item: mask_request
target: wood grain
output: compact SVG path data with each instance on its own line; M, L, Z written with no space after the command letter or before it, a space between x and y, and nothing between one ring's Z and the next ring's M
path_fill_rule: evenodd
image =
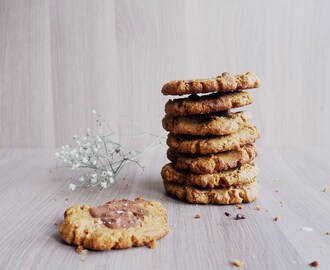
M330 125L329 110L330 95L328 90L330 86L330 49L328 45L330 33L329 1L295 0L289 2L284 0L271 2L259 0L249 1L184 0L174 1L125 1L103 0L87 1L73 0L67 1L43 0L0 0L0 147L40 147L57 146L68 142L72 135L82 133L84 129L93 125L94 121L90 111L95 109L104 115L113 128L121 133L136 129L131 121L123 121L123 115L137 122L140 129L152 133L160 134L162 130L160 120L164 114L163 107L167 99L160 94L161 87L167 80L187 78L200 78L214 76L225 71L240 73L250 70L259 75L263 83L263 88L251 91L255 98L255 103L247 108L254 113L256 123L261 129L262 137L261 144L270 146L309 145L329 146Z
M243 205L243 209L239 210L234 206L217 206L188 204L165 195L159 171L165 160L165 146L149 153L141 162L146 168L143 174L135 165L126 168L111 189L102 191L96 190L80 189L69 191L67 185L76 181L80 172L64 169L54 170L53 150L29 149L6 149L0 150L0 210L2 214L0 225L0 237L3 246L0 252L0 269L159 269L237 269L231 266L231 261L236 259L243 260L245 264L244 269L310 269L309 263L316 260L320 263L319 269L330 269L330 236L324 233L329 230L330 193L321 190L329 184L330 167L327 150L319 148L269 148L261 147L258 162L261 169L260 182L260 197L255 203ZM163 239L157 242L157 247L154 251L146 247L100 252L89 251L85 254L78 255L74 248L63 243L54 224L62 220L65 209L74 204L84 204L97 205L115 198L134 198L139 196L160 201L168 210L171 233ZM244 214L247 219L235 221L232 217L238 213ZM273 219L278 214L282 219L277 223ZM304 231L304 227L313 228L312 232ZM228 211L233 216L227 217L223 214ZM255 210L256 206L263 206L261 211ZM201 215L200 219L193 218L197 213Z

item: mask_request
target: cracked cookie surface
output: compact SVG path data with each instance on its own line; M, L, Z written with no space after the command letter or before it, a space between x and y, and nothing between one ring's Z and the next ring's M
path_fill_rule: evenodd
M161 175L164 181L177 183L189 186L194 186L194 185L206 188L228 187L233 186L240 186L251 183L257 176L259 172L259 168L253 164L245 164L234 169L208 174L196 174L184 171L179 171L174 168L172 163L164 165L161 171Z
M259 186L257 181L255 179L252 183L239 187L220 188L212 189L200 189L196 187L183 185L167 181L163 181L164 186L166 191L171 194L180 199L191 203L200 204L217 204L222 205L233 204L246 203L254 201L257 198Z
M199 135L199 136L216 135L221 135L232 134L236 132L241 128L247 125L252 118L252 114L248 111L232 113L226 111L225 113L197 115L179 116L175 116L167 115L163 118L162 123L164 129L174 134Z
M128 248L133 246L154 245L155 241L163 237L169 232L167 222L167 211L161 204L155 201L147 200L142 198L138 198L133 201L127 200L114 200L109 202L102 206L92 208L87 205L76 205L69 208L65 211L64 220L60 225L59 231L62 237L68 244L72 244L77 246L94 250L104 250Z
M236 75L232 75L225 71L222 75L215 78L206 79L184 80L173 80L165 84L162 88L162 93L165 95L180 95L197 93L220 92L227 92L240 90L244 89L257 88L260 86L260 81L256 75L251 72L248 72L244 74Z
M257 152L256 148L252 145L243 145L240 149L231 151L222 152L215 154L201 155L197 155L181 154L177 152L170 148L168 149L167 154L168 159L173 162L175 169L189 171L198 174L202 174L213 173L219 171L231 169L236 167L247 163L252 161L257 156Z
M247 92L235 92L222 94L214 93L216 94L204 95L205 96L192 95L186 98L180 98L168 101L165 105L165 111L168 115L172 115L176 116L181 115L207 114L209 113L229 110L233 108L237 108L251 104L253 100L252 96Z
M244 145L253 143L260 137L259 132L256 126L247 126L242 128L233 134L220 136L203 137L182 135L176 135L169 132L167 140L167 145L174 150L180 153L195 154L210 154L222 152L232 150L237 150Z

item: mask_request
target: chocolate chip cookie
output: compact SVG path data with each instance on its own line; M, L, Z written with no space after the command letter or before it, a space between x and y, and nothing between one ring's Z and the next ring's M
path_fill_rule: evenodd
M168 159L173 162L175 170L183 170L192 172L196 174L203 174L214 173L219 171L231 169L244 164L251 162L257 156L257 152L256 148L252 145L243 145L240 149L231 151L221 152L216 154L202 155L196 155L182 154L177 152L170 148L168 149L167 154Z
M221 135L232 134L236 132L241 128L247 125L252 118L252 114L246 111L242 112L231 113L228 111L224 111L224 113L218 113L198 115L181 116L177 116L165 115L162 121L163 128L168 131L174 134L199 135L199 136L216 135Z
M179 171L174 168L173 164L169 163L169 164L164 165L161 171L161 175L164 181L172 182L185 185L192 186L197 185L195 186L210 188L237 186L240 186L251 183L257 176L259 172L259 168L255 165L253 163L249 164L245 164L230 170L207 174L195 174L190 172L184 171Z
M222 75L215 78L207 79L183 80L174 80L167 83L162 87L162 93L165 95L180 95L197 93L220 92L227 92L239 90L243 89L258 88L260 85L260 81L256 75L251 72L247 72L246 74L236 75L232 75L225 71Z
M238 187L207 189L197 188L197 187L178 184L173 182L163 181L164 186L166 191L171 194L180 199L191 203L198 204L218 204L222 205L244 203L252 202L257 198L259 186L257 180L254 180L252 183Z
M247 92L236 92L221 94L217 93L203 96L192 95L186 98L181 98L168 101L165 105L165 111L168 115L172 115L176 116L181 115L204 114L215 112L223 111L248 105L252 103L253 99L251 95Z
M246 126L234 134L219 136L202 137L181 135L176 135L169 133L167 140L167 145L174 150L180 153L197 154L210 154L222 152L232 150L238 150L242 146L248 144L254 143L259 137L259 132L256 126Z

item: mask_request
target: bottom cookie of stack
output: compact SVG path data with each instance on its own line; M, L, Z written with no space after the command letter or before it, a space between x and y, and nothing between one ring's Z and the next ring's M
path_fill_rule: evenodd
M233 186L226 188L221 188L207 189L199 188L195 186L189 186L175 183L163 180L164 186L166 191L171 194L182 200L186 200L188 202L198 204L217 204L222 205L233 204L246 203L254 201L258 195L259 184L255 178L251 183L245 185L233 187Z

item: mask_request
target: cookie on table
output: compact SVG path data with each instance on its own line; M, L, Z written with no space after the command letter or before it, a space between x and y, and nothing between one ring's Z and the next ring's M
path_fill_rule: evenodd
M215 154L201 155L195 156L197 155L182 154L177 152L170 148L168 149L167 154L168 159L173 162L175 169L180 170L184 170L192 172L198 174L202 174L213 173L219 171L231 169L244 164L251 162L257 156L257 152L256 148L252 145L243 145L240 149L236 150L217 153Z
M166 181L163 181L164 186L166 191L179 199L184 200L191 203L198 204L217 204L222 205L233 204L246 203L254 201L257 198L259 186L257 180L254 180L252 183L238 187L207 189L198 188L193 186L188 186Z
M215 112L223 111L248 105L253 102L253 98L248 92L244 92L238 91L239 92L225 93L215 93L208 95L201 96L195 95L190 95L189 97L170 100L165 104L165 111L168 115L172 115L176 116L181 115L204 114Z
M137 198L134 200L113 200L101 206L93 207L86 205L79 205L73 206L67 209L64 214L64 220L60 226L60 233L65 242L78 246L78 248L85 248L95 250L104 250L128 248L133 246L154 245L155 241L163 237L169 232L167 224L167 211L159 202Z
M246 74L236 75L232 75L226 72L225 71L222 75L215 78L206 79L184 80L174 80L167 83L163 86L162 91L163 95L180 95L197 93L220 92L228 92L240 90L244 89L257 88L260 86L260 81L256 75L251 72L247 72Z
M225 187L236 186L240 186L251 183L257 176L259 172L259 168L253 163L249 164L245 164L238 167L234 169L208 174L195 174L190 172L184 171L179 171L174 168L173 164L169 163L169 164L164 165L161 171L161 175L164 181L171 182L191 186L195 186L210 188Z
M174 134L199 135L199 136L214 135L223 135L235 133L239 129L247 125L252 118L252 114L248 111L232 113L225 111L222 113L208 114L200 115L178 116L165 115L162 121L163 128L168 131Z
M244 145L253 143L260 137L259 132L256 126L246 126L237 131L236 133L228 135L218 136L202 137L183 135L175 135L171 133L168 134L167 145L174 150L180 153L195 154L212 154L232 150L237 150Z

